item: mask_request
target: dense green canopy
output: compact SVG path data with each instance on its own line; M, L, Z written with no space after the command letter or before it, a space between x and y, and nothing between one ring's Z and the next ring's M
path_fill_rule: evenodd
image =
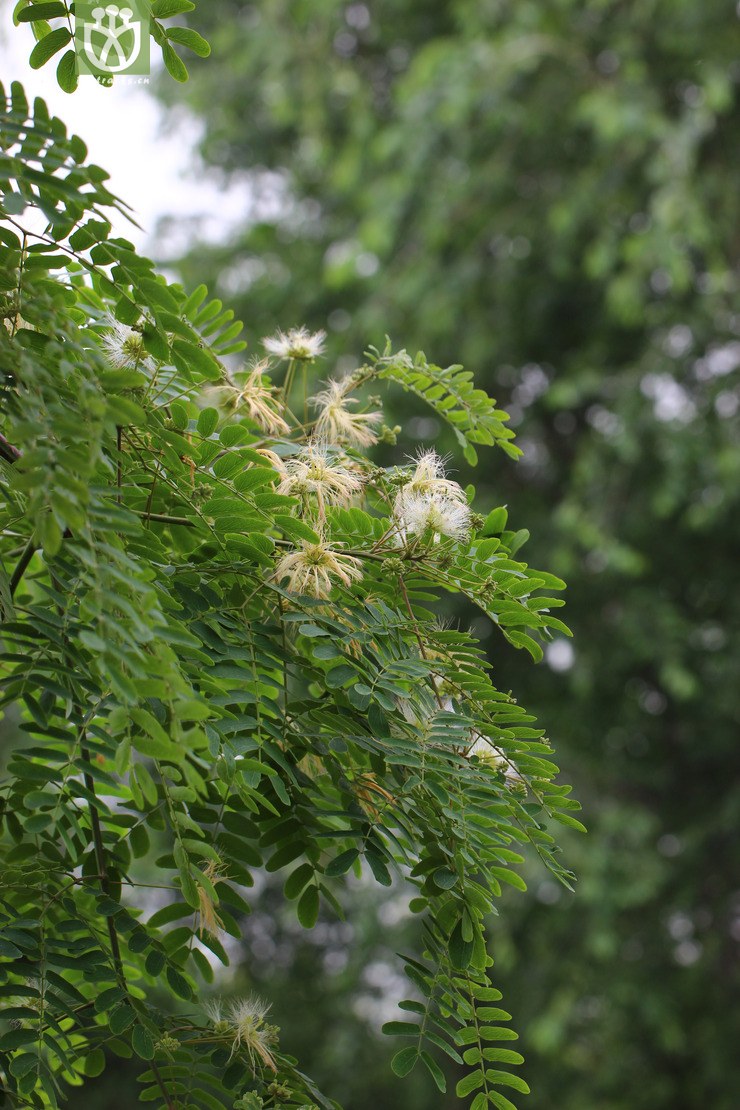
M524 459L490 466L490 502L515 501L535 534L533 552L569 580L568 616L575 633L575 660L561 645L526 683L585 799L591 836L572 849L582 880L576 900L535 881L532 899L509 917L506 954L496 964L524 1024L536 1104L578 1110L690 1110L700 1105L732 1110L738 1105L738 874L737 596L740 320L738 297L740 121L737 14L732 3L656 0L537 3L526 0L350 3L213 0L192 16L212 42L218 65L199 66L190 85L169 98L194 109L204 122L203 155L250 189L254 219L220 247L197 251L199 268L260 335L280 320L329 328L332 350L361 350L387 333L422 346L439 364L459 358L512 410ZM490 641L498 681L520 686L520 658ZM404 418L405 445L419 425Z
M248 934L256 886L279 880L281 912L303 930L360 916L351 898L356 883L403 889L417 922L412 953L397 957L386 1035L403 1039L390 1064L397 1077L423 1071L443 1095L449 1086L437 1056L454 1063L454 1091L475 1110L514 1110L506 1092L529 1094L510 1018L491 976L488 924L505 887L524 892L526 856L570 890L573 880L551 829L583 830L543 729L511 693L496 686L478 639L439 620L441 598L455 598L498 627L503 643L535 658L569 630L558 617L563 581L520 560L527 531L509 529L506 507L474 512L474 486L461 487L431 446L399 464L381 465L366 452L396 439L372 390L394 385L450 430L470 466L479 447L517 458L507 416L458 364L446 368L389 347L368 352L364 365L316 392L310 373L324 349L324 333L293 327L263 339L264 358L244 367L242 324L200 285L191 292L165 280L128 240L113 235L109 214L124 211L81 140L17 83L0 90L0 721L0 755L0 1103L16 1107L57 1110L108 1069L105 1110L120 1097L172 1110L339 1110L332 1078L324 1094L293 1053L301 1039L268 1020L279 978L267 976L265 998L245 992L225 1001L226 968ZM248 978L261 984L254 945ZM307 1027L315 1010L298 1011Z

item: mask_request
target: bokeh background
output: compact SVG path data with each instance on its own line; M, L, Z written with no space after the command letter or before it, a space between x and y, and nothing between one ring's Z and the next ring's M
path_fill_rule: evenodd
M190 84L152 83L166 109L171 143L199 141L200 175L210 181L210 224L180 211L162 225L150 249L189 285L205 281L244 321L253 353L275 328L303 324L329 332L324 374L355 367L366 345L392 340L441 364L463 362L511 414L524 455L518 464L487 451L475 479L483 508L507 503L513 525L532 531L523 556L566 578L573 641L557 640L536 668L469 612L449 615L473 626L488 648L496 681L538 713L583 804L589 835L565 838L566 859L581 877L574 897L531 863L528 895L508 898L490 929L497 981L520 1032L532 1110L736 1110L740 1105L740 665L738 571L740 560L740 19L727 0L370 0L202 0L189 21L213 43L212 59L193 65ZM413 951L418 931L401 892L355 887L349 924L326 919L304 936L281 911L280 887L264 880L223 990L256 988L271 999L284 1044L347 1110L447 1110L460 1104L417 1075L400 1083L389 1072L390 1047L378 1033L398 986L397 950ZM395 398L391 421L401 425L398 452L411 454L420 443L451 447L437 423ZM126 1107L109 1077L85 1097L90 1110ZM163 188L154 152L136 170L149 188Z

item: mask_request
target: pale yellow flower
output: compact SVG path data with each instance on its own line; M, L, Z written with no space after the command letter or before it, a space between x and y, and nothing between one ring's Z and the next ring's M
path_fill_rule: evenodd
M406 533L420 535L430 531L438 535L444 535L459 540L465 540L470 532L470 510L468 504L444 495L410 493L407 488L397 497L396 510L400 509L399 525Z
M256 1055L262 1063L274 1071L278 1070L274 1058L270 1050L277 1041L277 1028L264 1023L270 1006L254 996L248 999L238 1000L230 1005L228 1015L233 1030L234 1042L232 1053L240 1049L246 1050L252 1063Z
M199 922L198 931L201 936L206 932L217 938L223 927L223 923L216 910L213 898L209 892L204 886L198 885L198 895L199 903L198 914ZM205 869L204 874L214 887L223 877L223 865L211 859Z
M276 567L274 577L279 582L287 581L286 587L289 592L324 599L328 598L334 585L338 582L347 587L362 577L359 561L353 557L333 549L322 541L317 544L304 542L300 548L281 557Z
M457 482L446 477L444 461L440 455L434 450L423 451L418 457L413 474L403 490L411 494L425 494L433 496L443 496L467 504L464 492Z
M340 380L334 380L327 383L327 388L321 391L311 399L311 404L320 409L316 424L316 433L334 443L344 443L359 447L369 447L377 443L378 438L372 426L382 421L382 412L377 411L365 413L350 412L348 406L358 404L359 399L349 396L352 386L352 374Z
M470 531L470 511L464 491L457 483L446 477L443 459L432 449L419 455L414 470L406 484L402 486L395 498L393 513L397 524L398 535L404 542L410 533L420 535L428 531L461 540L467 537Z
M257 454L261 455L280 476L284 478L286 474L285 465L285 460L275 452L268 448L256 448Z
M250 419L269 435L284 435L290 433L290 427L278 410L282 405L269 385L265 384L264 373L267 367L267 360L255 364L242 382L223 387L228 396L228 403L236 412L245 411Z
M278 1070L271 1049L277 1042L278 1029L265 1023L270 1006L255 996L248 999L235 1000L225 1009L221 1000L213 1000L204 1004L204 1009L217 1035L229 1038L233 1041L231 1055L240 1050L246 1051L253 1066L256 1058L273 1071Z
M332 454L326 444L312 439L299 454L283 461L284 476L278 487L278 493L301 499L306 510L311 508L311 500L315 499L319 517L323 520L328 505L346 506L362 488L362 478L352 471Z
M102 337L102 345L109 362L115 369L137 369L143 371L151 371L153 364L145 351L141 324L134 328L127 325L108 315L105 322L109 330Z
M507 785L514 789L526 787L525 780L516 767L490 739L475 731L474 741L466 753L467 757L475 756L481 762L497 771L503 772Z
M261 341L267 352L280 358L308 361L312 361L322 353L324 348L325 331L311 333L304 327L291 329L286 333L279 329L275 336L265 338Z

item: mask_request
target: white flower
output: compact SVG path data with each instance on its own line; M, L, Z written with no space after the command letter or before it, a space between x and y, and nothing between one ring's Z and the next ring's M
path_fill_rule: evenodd
M325 331L311 333L304 327L291 329L286 333L279 329L275 336L263 338L263 345L268 352L280 358L311 361L322 354L324 347Z
M399 491L395 499L393 511L397 526L397 537L404 543L409 534L422 535L430 530L437 537L444 535L462 541L469 535L471 513L463 490L457 483L445 476L444 461L434 450L424 452L418 457L414 471L409 480Z
M269 435L289 434L290 426L276 410L280 403L274 395L271 388L265 384L263 375L267 366L267 359L254 365L244 380L238 384L222 387L228 402L236 411L245 410L250 419Z
M270 1049L277 1041L277 1029L264 1023L270 1007L257 997L247 999L239 1000L232 1003L229 1010L229 1016L234 1032L234 1047L232 1052L241 1048L245 1048L252 1062L257 1055L265 1065L276 1071L276 1064Z
M433 450L423 451L418 457L414 471L404 490L414 494L426 494L432 496L443 496L467 504L464 492L458 483L446 477L443 458Z
M360 565L356 558L339 552L322 542L315 544L304 542L300 549L286 554L278 561L274 576L279 583L287 578L287 588L289 592L311 596L327 600L336 581L340 582L347 587L362 577Z
M335 443L346 443L359 447L368 447L377 443L377 436L371 427L382 420L382 412L356 413L348 411L348 406L357 404L359 399L348 396L352 386L352 374L340 380L334 380L327 383L327 388L311 399L311 404L320 409L316 424L316 433Z
M258 998L253 996L248 999L234 1000L225 1012L221 1001L217 1000L206 1003L204 1008L217 1034L231 1037L233 1042L231 1055L241 1049L246 1050L253 1065L255 1056L264 1064L276 1072L276 1064L270 1049L277 1041L277 1029L265 1023L270 1006Z
M481 762L497 771L503 772L506 783L513 788L526 787L525 780L516 767L492 741L478 732L473 732L474 742L467 751L467 757L475 756Z
M111 314L106 317L106 324L109 329L102 337L102 344L109 362L115 369L135 369L145 371L152 371L152 362L145 352L141 324L137 328L133 328L115 319Z
M470 531L470 510L467 504L443 495L410 493L404 490L397 496L395 510L402 527L407 534L423 535L428 531L460 540L466 539Z
M301 498L307 508L311 498L315 498L320 519L324 518L326 505L346 505L362 489L362 479L331 455L326 444L312 439L297 456L284 460L283 467L284 475L278 487L278 493L288 496Z
M268 448L257 448L256 453L264 458L274 470L276 470L282 479L286 476L285 464L285 460L275 452Z
M203 1005L203 1008L209 1020L216 1028L217 1032L225 1032L229 1024L228 1020L224 1013L223 1001L220 999L214 999L206 1001Z

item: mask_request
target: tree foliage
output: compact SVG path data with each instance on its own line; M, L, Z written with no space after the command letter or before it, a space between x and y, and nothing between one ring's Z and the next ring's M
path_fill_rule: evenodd
M16 26L23 24L29 25L36 42L29 55L29 64L32 69L40 69L57 57L56 76L59 85L67 94L77 90L79 79L78 61L74 45L76 26L74 0L17 0L13 13L13 20ZM161 51L163 61L169 75L179 82L188 81L188 69L176 47L184 48L200 58L209 57L210 45L203 36L193 29L179 25L168 25L165 21L193 11L196 5L190 0L143 0L142 5L147 14L149 35ZM97 79L101 85L111 85L113 78L102 76Z
M320 354L322 337L298 328L266 340L267 357L241 369L241 325L200 287L191 294L163 279L126 239L113 236L106 210L123 210L79 141L16 83L2 102L0 161L2 267L0 580L2 608L1 705L19 718L23 739L11 753L1 792L0 996L5 1000L0 1065L3 1098L12 1106L56 1106L102 1069L109 1054L141 1058L141 1099L165 1107L334 1106L299 1069L257 998L203 1008L197 999L218 963L228 964L227 937L239 938L256 869L278 874L302 927L312 929L322 906L341 916L346 873L365 874L385 888L396 874L413 888L423 956L405 958L408 1021L390 1023L386 1032L409 1040L393 1059L398 1076L422 1062L444 1090L437 1049L467 1067L457 1092L476 1108L513 1106L505 1092L529 1090L511 1067L522 1059L502 1044L515 1038L490 977L484 923L503 887L525 888L518 868L528 847L561 882L571 883L549 826L579 827L568 788L555 783L550 743L515 697L495 686L484 654L473 636L438 622L434 606L442 593L465 598L485 613L510 643L539 657L543 641L568 630L556 616L562 581L519 560L524 533L509 531L504 508L480 517L432 449L408 463L377 467L363 449L395 436L367 406L367 387L389 379L420 396L451 425L472 461L474 443L512 448L506 418L457 365L444 370L403 352L371 352L361 368L308 398L308 368Z
M572 847L582 881L574 901L540 882L497 923L498 973L526 1019L529 1077L545 1106L567 1103L568 1110L736 1107L740 1082L731 1062L740 1031L734 1001L739 983L737 887L737 668L738 439L738 49L740 34L735 7L722 1L659 0L538 3L534 0L290 4L224 0L197 13L222 62L218 74L201 66L185 95L204 122L202 152L208 164L250 184L255 198L249 222L196 258L223 298L264 329L289 310L314 327L327 327L338 352L381 342L385 331L467 366L512 414L523 461L477 481L483 504L515 503L519 524L532 527L531 556L567 578L576 652L570 670L520 672L521 659L489 646L500 684L521 689L547 722L587 809L591 837ZM393 416L413 431L413 415L397 406Z

